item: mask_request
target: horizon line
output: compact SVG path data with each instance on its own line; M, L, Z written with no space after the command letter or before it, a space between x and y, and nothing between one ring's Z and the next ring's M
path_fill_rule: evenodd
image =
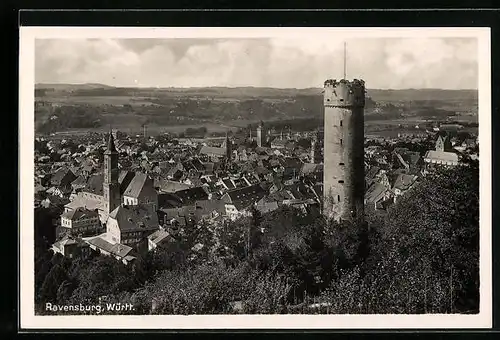
M34 83L35 86L40 85L64 85L71 86L94 85L99 85L105 87L128 89L193 89L226 88L230 89L247 88L261 88L283 90L294 90L321 89L324 87L291 87L287 88L283 87L261 86L246 85L242 86L229 86L225 85L203 86L192 86L188 87L180 86L155 86L151 85L147 86L122 86L110 85L102 83L94 83L90 82L78 83L69 83L47 82ZM370 88L366 87L367 90L380 90L393 91L416 90L432 90L455 91L479 91L479 88L436 88L434 87L422 88Z

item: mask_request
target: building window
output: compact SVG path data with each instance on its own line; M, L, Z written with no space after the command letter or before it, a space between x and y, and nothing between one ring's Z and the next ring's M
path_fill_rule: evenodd
M339 203L340 201L340 195L337 195L337 199Z
M344 166L346 164L342 162L339 163L340 166Z
M340 139L340 145L344 144L343 143L342 139Z
M339 180L338 183L343 184L344 182L344 180Z
M342 128L343 124L343 121L341 119L340 121L340 125Z

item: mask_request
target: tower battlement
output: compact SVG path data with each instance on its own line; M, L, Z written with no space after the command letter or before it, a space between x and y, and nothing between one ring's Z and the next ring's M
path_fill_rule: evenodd
M344 79L338 81L334 79L325 80L324 87L324 105L328 107L365 107L365 82L362 80L354 79L352 82Z

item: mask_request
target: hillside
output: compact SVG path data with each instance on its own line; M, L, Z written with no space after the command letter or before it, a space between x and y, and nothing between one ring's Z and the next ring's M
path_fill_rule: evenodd
M157 88L153 87L145 88L115 87L102 84L36 84L34 89L53 90L59 92L71 92L76 96L110 96L114 95L121 96L171 96L188 95L196 97L225 97L229 98L250 97L270 98L277 97L314 96L322 94L322 88L307 88L303 89L287 88L243 87L215 87L201 88L197 87L189 88ZM477 90L454 90L432 89L402 89L398 90L386 89L367 89L367 95L376 101L406 101L459 100L477 100Z

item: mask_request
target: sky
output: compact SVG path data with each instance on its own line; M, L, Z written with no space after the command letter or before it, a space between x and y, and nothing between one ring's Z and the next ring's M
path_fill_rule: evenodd
M311 37L307 39L300 38L198 39L193 38L167 39L37 39L35 43L35 83L96 83L124 87L198 87L221 86L233 87L244 86L286 88L298 88L321 87L326 79L339 79L343 78L344 40ZM478 63L477 40L473 38L365 38L346 40L346 73L348 79L365 79L367 88L390 89L419 88L478 89Z

